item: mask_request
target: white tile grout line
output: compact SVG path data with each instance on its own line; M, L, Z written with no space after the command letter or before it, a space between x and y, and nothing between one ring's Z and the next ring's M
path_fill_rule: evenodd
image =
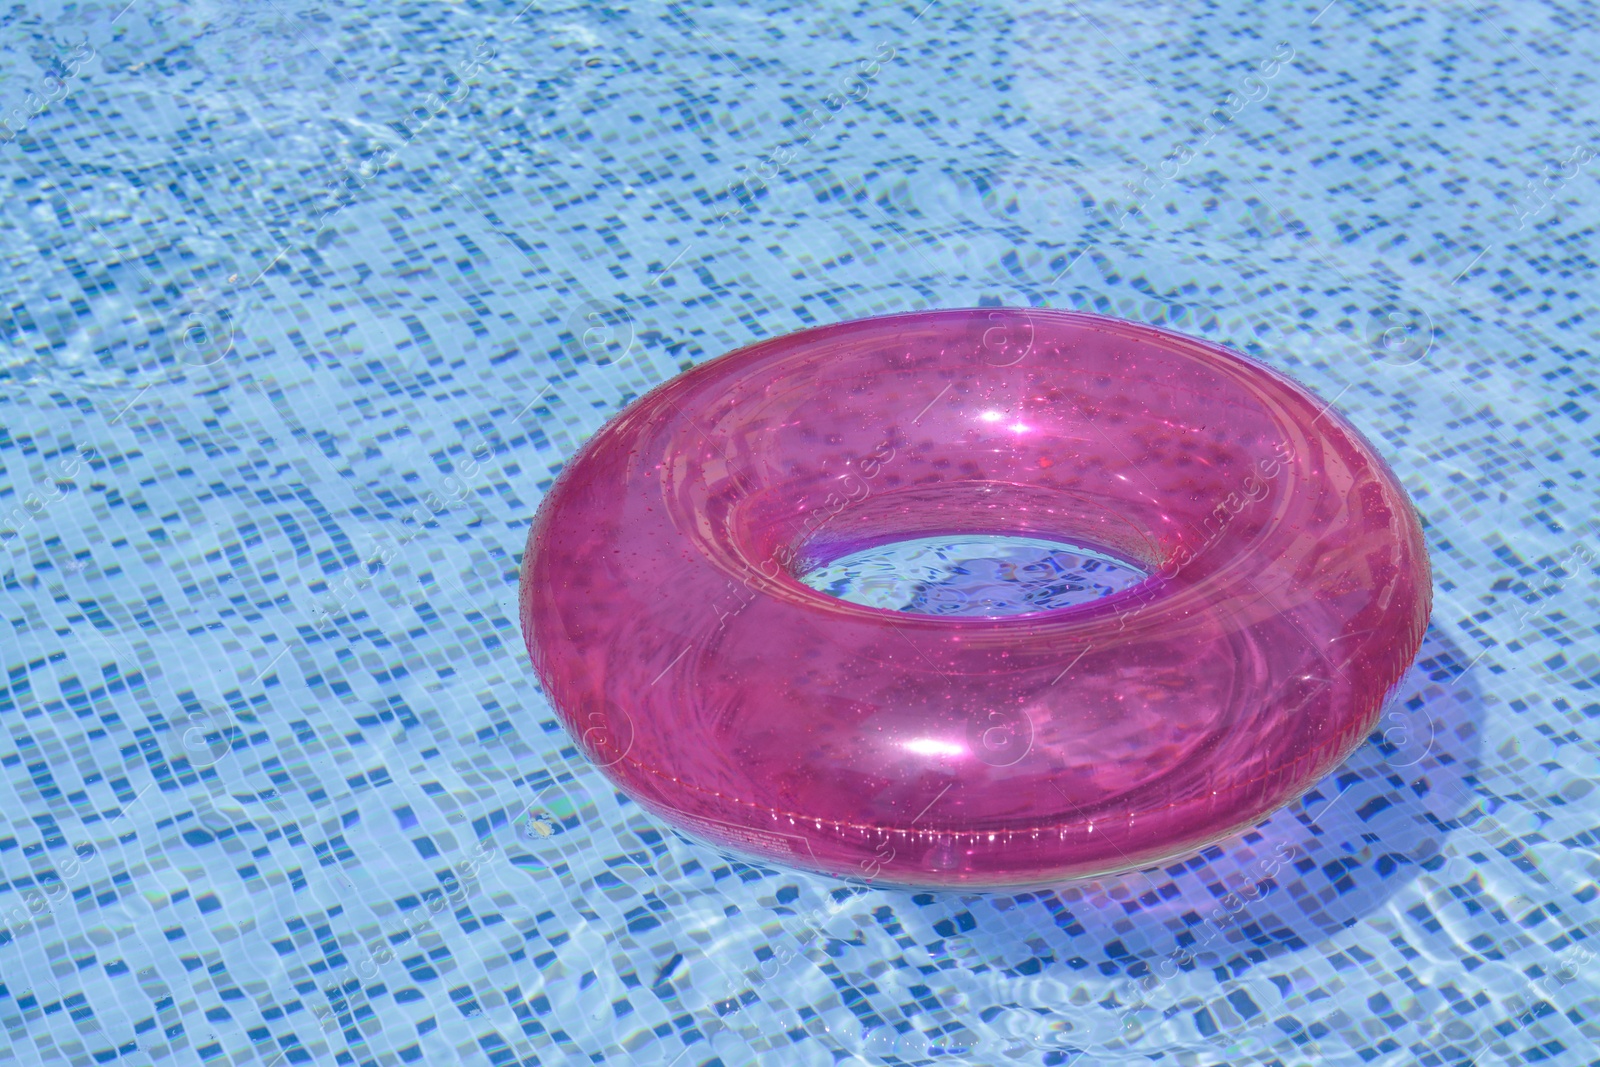
M1545 74L1542 68L1532 62L1502 29L1495 22L1491 21L1489 14L1473 0L1470 0L1474 9L1487 25L1494 29L1523 62L1534 70L1553 92L1557 88Z
M1092 239L1057 275L1050 284L1053 286L1058 284L1061 280L1093 245L1097 243L1097 239Z
M557 382L547 383L545 388L537 396L514 415L510 421L514 423L524 414L547 395Z
M121 808L117 816L108 822L107 826L121 818L157 783L153 780L138 792L134 798Z
M287 24L292 32L296 34L312 51L328 65L328 70L334 74L340 82L346 85L351 84L347 78L335 68L334 63L306 36L305 32L295 25L274 0L268 0L269 4L279 16L283 23Z
M1310 819L1310 824L1315 825L1320 822L1343 796L1351 790L1359 782L1352 782L1342 790L1323 808L1321 813L1314 818ZM1367 780L1363 778L1362 781Z
M1477 254L1473 259L1450 283L1453 288L1493 247L1492 243Z
M110 420L110 425L114 425L138 400L143 394L151 388L151 384L146 384L117 414L114 418Z
M1085 12L1077 4L1070 4L1072 11L1079 17L1088 21L1107 43L1126 62L1147 82L1154 85L1153 81L1139 69L1130 57L1120 49L1096 20Z
M648 288L660 279L665 277L693 245L686 244L676 257L664 267L661 271L651 275L650 279L646 284L645 288Z
M263 678L289 650L293 645L297 638L286 643L283 648L275 658L252 679L248 686L253 686Z

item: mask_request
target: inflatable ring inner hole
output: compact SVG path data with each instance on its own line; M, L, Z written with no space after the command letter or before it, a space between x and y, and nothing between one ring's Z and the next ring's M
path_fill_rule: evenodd
M845 553L799 577L808 586L851 603L909 613L969 617L991 617L1065 611L1122 591L1150 578L1145 569L1104 551L1071 542L1031 537L968 534L905 539Z
M843 476L837 493L821 495L813 482L803 494L784 482L771 483L734 503L722 537L713 536L707 557L724 562L729 573L767 575L770 593L847 612L916 614L953 623L1027 627L1048 619L1087 619L1124 610L1128 601L1147 603L1171 592L1180 571L1186 587L1248 567L1252 545L1273 522L1235 523L1215 510L1220 499L1250 500L1263 493L1280 457L1263 441L1287 439L1262 426L1251 448L1236 439L1218 443L1198 463L1215 487L1188 500L1158 491L1135 465L1117 458L1135 444L1100 450L1100 487L1072 488L1007 479L922 480L927 455L939 455L937 448L918 449L915 438L899 442L896 470L863 491L864 479ZM838 561L933 539L1027 540L1086 550L1140 576L1140 581L1119 582L1105 594L1038 611L922 613L840 598L807 580ZM808 521L795 521L793 499L817 501ZM1116 428L1131 439L1152 431L1131 420ZM1256 408L1253 421L1272 421Z

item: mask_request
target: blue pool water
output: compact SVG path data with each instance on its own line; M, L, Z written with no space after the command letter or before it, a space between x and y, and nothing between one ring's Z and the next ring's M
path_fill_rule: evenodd
M1596 425L1597 21L1594 4L995 4L369 3L24 2L0 15L0 604L0 1060L22 1064L1145 1064L1590 1064L1600 1015ZM527 523L560 464L620 406L684 368L756 339L873 313L986 303L1089 309L1172 327L1256 354L1334 402L1386 455L1424 516L1437 580L1434 623L1421 657L1369 743L1303 800L1248 835L1164 868L1011 898L883 892L736 862L677 837L611 790L558 727L521 650L515 586Z
M1132 587L1147 577L1141 569L1083 547L1030 537L924 537L852 552L804 574L801 580L812 588L854 603L921 614L970 617L994 617L1049 611L1086 603Z

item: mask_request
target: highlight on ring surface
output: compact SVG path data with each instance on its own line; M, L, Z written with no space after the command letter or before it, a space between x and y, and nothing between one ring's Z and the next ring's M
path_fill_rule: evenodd
M675 827L750 856L875 884L1000 890L1153 864L1236 833L1302 794L1360 744L1419 648L1430 610L1429 566L1418 520L1401 486L1369 444L1328 405L1282 374L1224 348L1160 329L1084 314L1032 308L926 311L826 326L751 346L694 368L632 404L583 446L546 496L529 536L520 599L532 663L568 731L619 788ZM855 552L925 538L1002 535L1073 545L1139 575L1085 602L997 616L895 610L834 597L801 579Z

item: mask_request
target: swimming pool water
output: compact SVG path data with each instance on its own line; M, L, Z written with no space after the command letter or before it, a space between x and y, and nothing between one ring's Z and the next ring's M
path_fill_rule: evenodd
M115 2L17 5L0 19L0 605L0 1059L30 1063L427 1064L1589 1064L1600 1010L1596 506L1596 11L1593 5L1156 3L795 5ZM1022 896L974 897L873 890L736 862L676 836L611 790L557 726L522 653L515 604L520 548L541 494L576 447L631 399L699 360L816 323L930 307L998 304L1094 309L1230 344L1300 378L1368 434L1413 494L1433 551L1436 616L1421 657L1368 744L1311 794L1249 835L1168 867Z
M804 574L802 581L813 588L856 604L921 614L992 617L1057 610L1089 602L1136 585L1147 576L1138 568L1083 547L1027 537L945 537L912 539L850 553Z

